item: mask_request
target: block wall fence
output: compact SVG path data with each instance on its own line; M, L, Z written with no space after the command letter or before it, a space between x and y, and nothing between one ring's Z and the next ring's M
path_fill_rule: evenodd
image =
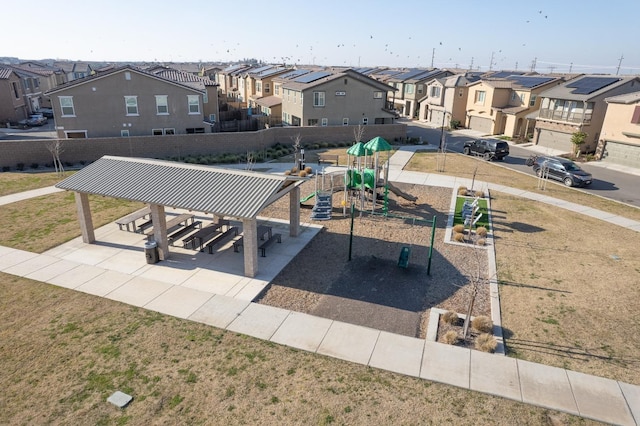
M61 161L65 164L89 163L107 155L148 158L164 159L197 155L212 155L225 153L238 154L266 149L276 144L292 145L294 136L300 134L302 146L323 142L343 142L354 143L354 126L335 126L333 127L285 127L271 128L253 132L223 133L132 137L76 139L61 139L62 145ZM20 163L27 169L36 162L40 167L54 162L48 147L54 139L42 140L24 140L0 141L0 168L15 170ZM407 126L403 124L365 125L364 142L378 136L382 137L392 144L406 141Z

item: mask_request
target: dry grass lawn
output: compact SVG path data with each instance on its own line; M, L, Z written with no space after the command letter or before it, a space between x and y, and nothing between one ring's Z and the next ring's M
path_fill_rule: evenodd
M75 172L65 172L62 176L55 173L45 172L31 172L27 173L13 172L4 172L0 174L0 196L8 195L33 189L41 188L54 185L70 175Z

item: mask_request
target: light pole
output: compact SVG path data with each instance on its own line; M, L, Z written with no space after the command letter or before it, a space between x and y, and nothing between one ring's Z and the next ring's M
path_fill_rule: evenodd
M441 131L441 134L439 147L439 151L442 152L444 144L444 140L445 136L444 130L447 112L444 109L443 116Z

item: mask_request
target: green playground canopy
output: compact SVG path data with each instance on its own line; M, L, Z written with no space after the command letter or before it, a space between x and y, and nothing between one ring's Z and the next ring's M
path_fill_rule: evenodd
M352 156L359 157L370 155L372 154L371 150L370 150L364 146L366 145L362 142L358 142L350 147L347 151L347 154Z
M371 152L376 152L391 151L392 147L384 138L377 136L379 137L375 137L363 145L367 149Z

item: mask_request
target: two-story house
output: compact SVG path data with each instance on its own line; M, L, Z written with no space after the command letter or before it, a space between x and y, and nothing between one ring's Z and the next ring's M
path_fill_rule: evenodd
M46 93L51 99L58 138L124 137L133 136L180 134L203 132L203 98L206 93L188 85L146 72L131 66L124 66L111 71L75 80Z
M215 81L219 84L220 91L224 96L224 102L239 102L239 75L245 70L250 68L250 65L242 64L235 64L227 67L217 73Z
M529 124L527 116L538 108L540 103L538 97L544 90L559 83L558 79L554 77L535 75L530 76L524 75L512 75L504 78L484 78L476 82L469 84L469 93L467 101L467 115L465 123L468 128L490 134L502 134L514 138L525 138L533 127L533 120Z
M394 122L395 115L385 108L387 103L386 94L391 88L386 85L352 70L346 70L341 72L323 71L317 71L305 74L282 84L282 121L284 125L301 126L326 126L368 124L388 124Z
M574 132L583 132L587 134L585 142L581 147L581 152L595 152L600 136L607 107L606 98L638 91L640 87L640 78L634 76L594 75L584 75L571 80L543 92L539 96L541 100L539 113L536 119L533 140L538 145L567 152L575 152L571 139Z
M398 93L393 99L396 108L401 114L411 118L417 118L420 106L419 100L424 97L426 88L426 83L434 78L451 76L453 74L449 71L436 69L414 69L409 71L391 76L387 81L388 84L392 85L398 89Z
M11 123L16 123L27 118L29 113L29 108L26 103L20 78L11 67L0 67L0 125L4 127Z
M596 153L602 161L640 169L640 91L606 98L607 108Z
M435 78L426 83L425 96L418 101L420 106L419 111L419 119L434 126L441 127L448 127L452 121L456 121L461 124L465 123L468 92L468 85L480 79L479 73L472 73L468 73L455 75L444 78Z
M291 70L289 69L277 66L257 72L250 72L249 75L253 89L253 93L248 96L249 107L255 108L258 106L257 101L262 98L272 96L274 92L273 89L273 79L278 76L286 73Z

